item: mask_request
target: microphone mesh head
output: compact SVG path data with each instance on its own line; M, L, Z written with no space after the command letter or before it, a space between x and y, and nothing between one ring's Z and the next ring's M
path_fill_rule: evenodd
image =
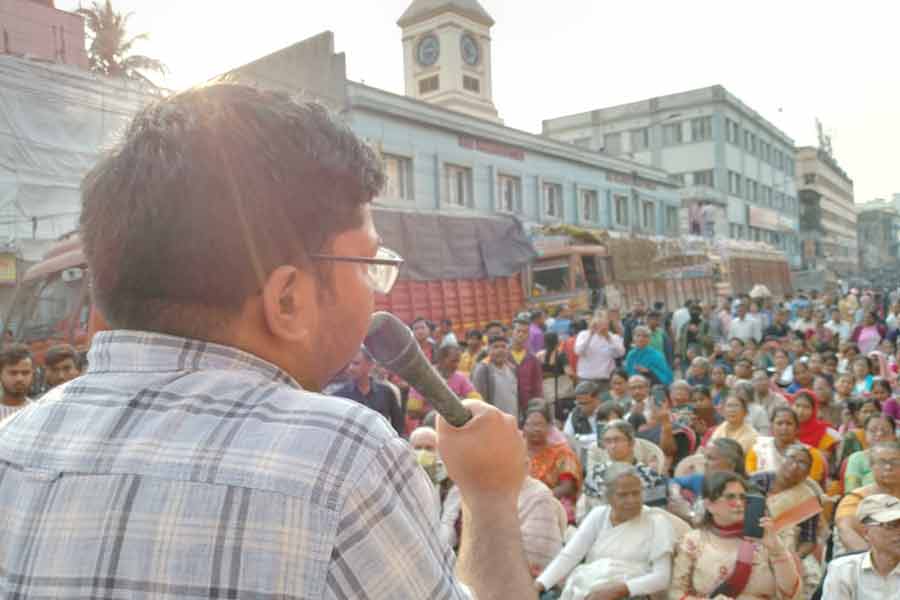
M364 345L378 362L390 371L397 371L410 360L409 354L420 351L410 329L402 321L392 314L385 312L375 312L372 317L367 335L364 341Z

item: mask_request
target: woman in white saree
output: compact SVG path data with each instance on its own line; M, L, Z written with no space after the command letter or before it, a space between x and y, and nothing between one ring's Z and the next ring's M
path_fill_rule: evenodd
M534 586L540 593L566 580L560 600L609 600L623 598L643 598L666 589L670 585L672 556L676 536L668 517L662 510L643 506L643 490L641 478L633 466L616 463L607 470L606 492L609 505L597 506L587 515L570 541L537 579Z

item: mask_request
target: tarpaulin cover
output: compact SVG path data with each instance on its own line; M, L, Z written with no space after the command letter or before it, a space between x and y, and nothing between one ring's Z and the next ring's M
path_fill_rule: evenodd
M375 208L374 221L385 246L399 253L405 260L401 273L402 277L413 280L470 279L505 277L517 273L537 255L520 222L512 217L467 216L405 211Z
M102 151L114 143L138 109L153 99L152 90L142 84L100 77L72 66L59 65L0 54L0 241L16 243L22 240L53 240L76 228L80 206L80 183L84 175L96 162Z

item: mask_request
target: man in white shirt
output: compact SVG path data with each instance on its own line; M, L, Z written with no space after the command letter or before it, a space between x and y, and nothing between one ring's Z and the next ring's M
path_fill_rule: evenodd
M580 380L591 380L598 384L600 393L609 389L609 379L616 366L615 360L625 355L625 349L622 337L610 332L610 322L606 311L597 311L588 329L579 333L576 339L574 349L576 354L579 358L577 366L577 375Z
M749 316L746 304L742 302L737 307L737 315L730 323L728 339L739 339L745 343L752 340L757 344L762 340L762 329L760 320Z
M840 342L845 342L849 340L852 333L851 325L847 322L842 320L840 309L835 309L831 312L832 318L824 326L835 334L838 338Z
M888 494L874 494L862 500L857 511L857 516L865 531L865 537L870 545L870 550L863 553L848 555L835 559L830 565L825 579L822 600L858 600L900 598L900 499Z
M690 319L690 309L694 302L690 300L685 303L685 305L675 311L672 316L671 326L672 330L672 337L676 345L678 341L682 328Z

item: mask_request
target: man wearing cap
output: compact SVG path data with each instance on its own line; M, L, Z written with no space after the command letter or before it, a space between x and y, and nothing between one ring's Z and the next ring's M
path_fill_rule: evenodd
M822 600L856 600L900 598L900 499L888 494L876 494L863 499L857 511L857 516L864 529L871 550L862 553L836 558L829 567L824 583Z

